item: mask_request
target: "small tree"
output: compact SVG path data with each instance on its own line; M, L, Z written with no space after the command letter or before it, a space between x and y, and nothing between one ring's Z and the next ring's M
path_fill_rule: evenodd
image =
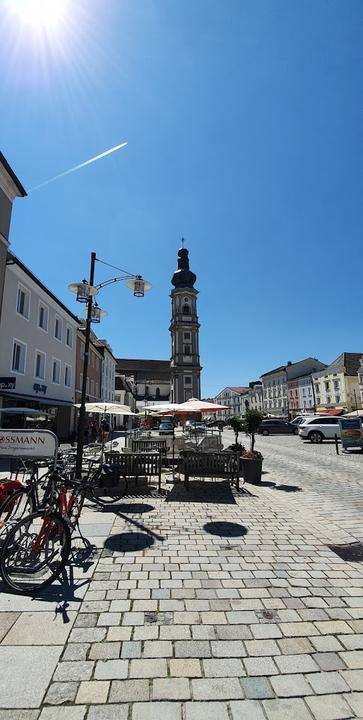
M255 439L255 435L261 423L263 416L258 410L252 409L246 409L244 417L242 420L240 431L243 431L250 436L251 442L251 451L254 451Z
M238 434L244 430L244 424L242 418L238 417L239 416L235 416L230 418L229 423L233 430L235 434L235 438L236 446L238 443Z

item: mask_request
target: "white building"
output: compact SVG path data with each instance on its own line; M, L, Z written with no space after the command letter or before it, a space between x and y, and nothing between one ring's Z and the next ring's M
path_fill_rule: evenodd
M261 375L263 390L264 411L272 415L282 415L287 416L290 411L288 382L291 388L291 381L295 380L300 377L306 376L314 372L324 369L326 365L315 358L309 357L294 363L289 361L286 365L278 367Z
M230 417L242 415L245 411L246 407L246 398L248 401L248 394L249 388L241 386L227 386L214 397L213 401L218 404L226 405L228 409L216 413L216 419L221 420L225 420Z
M360 360L360 366L358 370L358 376L359 388L361 404L361 407L363 407L363 354Z
M249 408L263 413L263 390L261 381L253 381L249 383L249 388L247 398L249 404Z
M115 402L115 380L116 360L113 355L111 347L106 340L99 340L95 343L102 354L101 379L101 399L106 402Z
M60 437L68 437L70 431L73 413L76 349L76 335L78 320L34 274L13 254L8 253L4 287L2 313L0 325L0 388L0 407L24 407L41 410L48 413L54 429ZM19 417L0 413L2 426L19 426Z
M10 225L13 201L18 197L23 197L27 194L25 190L9 165L2 153L0 151L0 318L6 270L7 254L9 246L9 237Z

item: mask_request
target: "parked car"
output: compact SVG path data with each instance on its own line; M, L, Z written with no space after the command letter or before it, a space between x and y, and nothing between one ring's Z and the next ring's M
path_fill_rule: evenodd
M198 421L194 421L190 423L189 428L190 432L198 434L207 432L206 431L206 427L205 423Z
M334 416L324 415L324 416L308 418L298 427L298 433L302 440L309 440L314 443L320 443L325 439L334 439L335 435L340 439L340 427L339 418Z
M294 419L290 421L292 425L298 426L307 420L313 417L315 417L315 415L299 415L294 418Z
M210 427L216 427L220 430L223 430L226 424L224 420L218 420L214 419L207 422L207 426Z
M266 436L272 434L297 434L298 430L297 426L287 421L282 420L278 419L266 419L262 421L260 427L259 425L258 433Z
M168 421L164 421L160 423L159 428L159 433L160 435L165 434L169 434L173 435L174 433L174 426L172 422Z

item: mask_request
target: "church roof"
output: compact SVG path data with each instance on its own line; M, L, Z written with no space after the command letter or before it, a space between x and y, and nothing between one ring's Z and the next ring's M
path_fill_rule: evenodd
M190 270L189 265L189 252L184 246L184 239L182 239L182 246L178 252L178 269L174 273L172 277L171 283L176 288L193 288L196 280L196 275Z

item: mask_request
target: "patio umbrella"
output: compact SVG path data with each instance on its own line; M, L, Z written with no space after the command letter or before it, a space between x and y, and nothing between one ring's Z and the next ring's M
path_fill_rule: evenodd
M201 400L195 398L191 398L191 399L179 405L177 412L190 413L192 412L209 413L217 412L228 408L228 406L221 405Z
M108 414L112 415L116 414L129 415L138 415L132 411L131 411L130 407L119 403L101 402L97 403L85 403L85 409L87 413L104 414ZM81 405L79 403L74 406L80 409Z
M343 417L362 417L363 419L363 409L357 409L344 415Z

